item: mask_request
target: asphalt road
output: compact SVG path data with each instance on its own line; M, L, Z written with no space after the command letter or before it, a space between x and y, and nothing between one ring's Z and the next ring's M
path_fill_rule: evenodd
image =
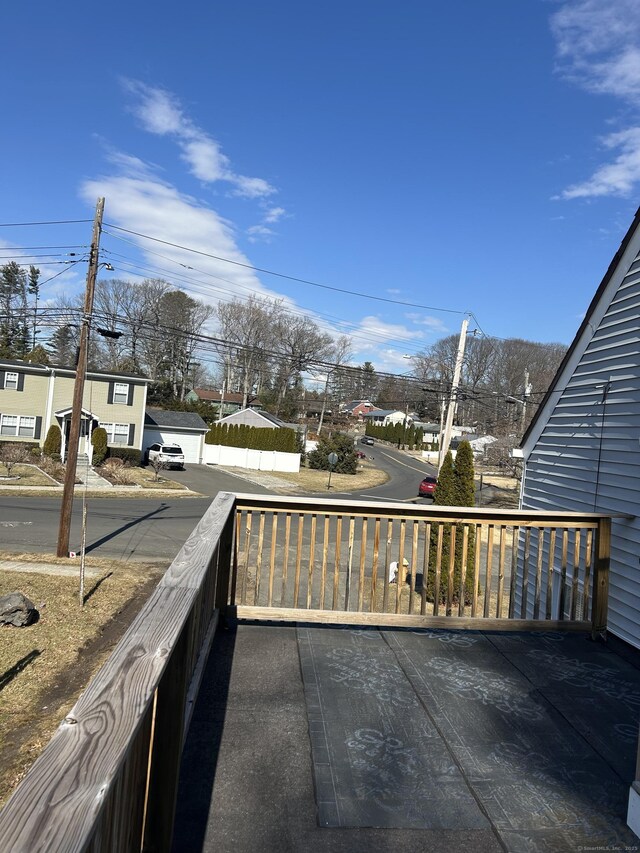
M171 562L198 522L218 491L234 491L246 493L269 493L263 487L223 471L203 466L188 466L184 472L165 472L166 476L182 482L207 497L147 498L89 497L87 503L87 526L86 553L124 560L160 560ZM0 549L16 553L20 551L50 553L56 550L61 500L60 495L49 497L33 497L23 494L19 496L0 496ZM82 496L75 495L70 540L70 550L80 551L81 541Z
M218 491L268 494L269 490L253 482L214 468L193 465L182 471L165 472L164 476L171 477L207 497L193 498L173 498L169 497L147 498L90 497L87 502L87 528L86 553L125 560L172 560L194 528ZM60 513L60 497L31 497L23 495L0 497L0 549L15 553L22 552L55 553ZM377 465L389 474L390 480L382 486L360 492L327 492L327 497L349 496L358 499L430 503L430 499L417 498L418 484L424 475L433 473L434 468L394 449L378 445L366 449ZM75 498L69 549L79 551L81 542L82 498L78 494Z

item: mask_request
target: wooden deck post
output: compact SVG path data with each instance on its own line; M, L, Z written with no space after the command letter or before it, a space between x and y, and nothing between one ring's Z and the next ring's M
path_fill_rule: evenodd
M599 520L596 534L594 570L593 577L592 622L592 639L600 638L605 639L607 623L609 576L611 539L611 518L602 516Z
M215 606L220 612L221 619L224 620L229 602L230 587L235 588L235 580L232 576L232 566L235 573L237 562L234 545L234 535L235 525L234 514L231 513L225 524L220 536L218 554L218 561L216 583Z

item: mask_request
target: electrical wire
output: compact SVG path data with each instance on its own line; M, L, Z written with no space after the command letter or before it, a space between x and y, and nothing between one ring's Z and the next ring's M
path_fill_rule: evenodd
M6 223L0 223L0 228L11 227L20 227L35 226L52 225L75 224L81 224L93 222L93 219L80 219L78 220L66 220L44 221L28 222Z
M202 256L221 261L236 266L297 283L355 296L360 298L421 309L446 313L459 314L465 314L469 312L456 309L442 308L376 296L352 290L324 284L267 269L198 250L118 226L112 223L105 223L108 227L165 245Z

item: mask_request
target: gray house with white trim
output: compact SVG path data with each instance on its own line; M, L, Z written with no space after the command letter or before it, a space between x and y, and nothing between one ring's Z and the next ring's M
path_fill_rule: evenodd
M521 500L521 508L541 510L553 508L572 511L594 511L613 514L609 599L609 631L640 649L640 209L596 292L583 321L548 391L521 442L520 451L524 460Z

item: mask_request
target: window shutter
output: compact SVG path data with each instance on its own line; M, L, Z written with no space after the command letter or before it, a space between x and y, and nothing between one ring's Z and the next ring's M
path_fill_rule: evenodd
M108 394L107 401L108 405L113 403L114 391L114 382L109 382L108 389Z
M128 407L133 405L134 385L130 383L128 387L128 394L127 403Z
M5 371L1 370L0 373L0 390L3 390L5 386Z
M135 437L135 424L130 424L129 426L128 443L129 446L133 446Z
M17 390L19 391L23 391L24 389L24 374L22 373L18 373L17 384Z
M40 439L41 437L42 421L42 417L36 416L34 439Z

